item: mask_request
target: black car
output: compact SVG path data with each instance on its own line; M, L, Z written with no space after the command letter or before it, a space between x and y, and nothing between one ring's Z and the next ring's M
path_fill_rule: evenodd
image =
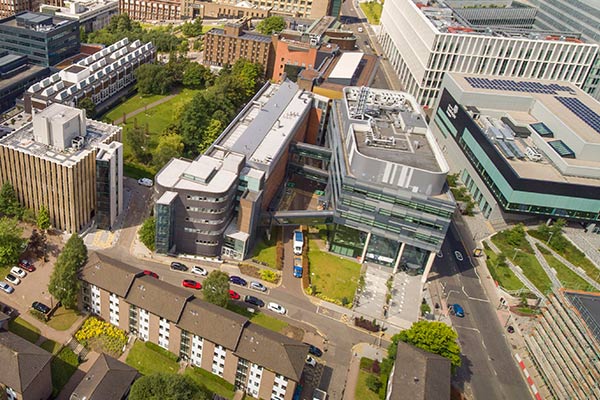
M317 357L321 357L323 353L321 349L317 348L316 346L310 345L309 346L309 353Z
M245 302L259 307L264 307L264 302L258 298L253 296L247 295L244 299Z
M49 313L51 309L46 305L40 302L36 302L38 301L32 303L32 308L44 314L45 314Z
M185 272L188 270L188 267L185 265L179 262L172 262L170 266L170 269L173 270Z
M242 286L246 286L247 284L246 280L238 276L231 276L229 279L230 282L234 284Z

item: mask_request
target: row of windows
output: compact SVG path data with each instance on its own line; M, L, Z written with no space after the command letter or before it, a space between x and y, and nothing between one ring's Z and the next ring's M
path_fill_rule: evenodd
M213 214L214 213L221 213L225 211L226 209L227 208L212 209L208 209L204 207L194 207L186 206L186 210L194 212L198 212L209 213Z

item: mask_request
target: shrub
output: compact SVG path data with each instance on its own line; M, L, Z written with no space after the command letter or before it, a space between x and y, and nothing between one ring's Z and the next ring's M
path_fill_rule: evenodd
M371 371L372 372L377 375L379 375L381 371L381 369L380 364L378 360L374 360L372 364Z
M264 269L260 270L260 278L264 280L271 283L277 283L279 280L279 274L273 271L267 269Z
M308 256L303 256L302 259L303 273L302 280L302 284L303 288L307 289L310 285L310 276L309 263Z
M373 366L374 361L368 358L364 357L363 356L360 360L360 369L366 371L371 371Z
M380 327L376 322L376 320L370 321L366 319L361 316L362 317L355 317L355 321L354 319L355 326L365 329L372 332L378 332L380 331Z
M378 377L374 375L369 375L366 380L366 386L373 392L378 393L382 385L382 383Z
M350 301L347 297L343 297L341 300L342 305L345 307L347 307L350 303Z
M422 303L420 307L421 315L424 316L429 313L431 312L431 310L430 306L426 303Z
M34 309L32 309L28 311L32 316L40 321L45 322L48 320L46 315Z

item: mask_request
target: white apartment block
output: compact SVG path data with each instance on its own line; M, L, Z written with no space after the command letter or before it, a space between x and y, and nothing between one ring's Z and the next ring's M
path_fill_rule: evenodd
M535 28L532 24L535 20L536 9L524 7L511 7L511 1L468 2L470 7L481 4L481 8L461 8L464 2L449 0L445 2L437 1L387 0L382 11L380 40L383 50L408 92L414 95L421 104L430 107L438 96L440 85L445 72L455 72L510 77L517 77L570 82L582 87L598 53L598 44L584 43L579 33L571 32L543 31ZM501 3L498 8L489 7L490 3Z

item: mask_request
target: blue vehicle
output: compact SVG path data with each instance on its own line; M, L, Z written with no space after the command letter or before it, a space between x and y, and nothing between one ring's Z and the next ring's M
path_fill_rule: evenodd
M302 262L302 258L300 257L294 257L293 276L297 278L302 278L303 271Z
M450 309L451 313L458 317L464 317L464 309L458 304L454 304L450 306Z
M247 282L242 278L238 276L231 276L229 279L230 282L234 284L242 286L246 286L247 284Z

